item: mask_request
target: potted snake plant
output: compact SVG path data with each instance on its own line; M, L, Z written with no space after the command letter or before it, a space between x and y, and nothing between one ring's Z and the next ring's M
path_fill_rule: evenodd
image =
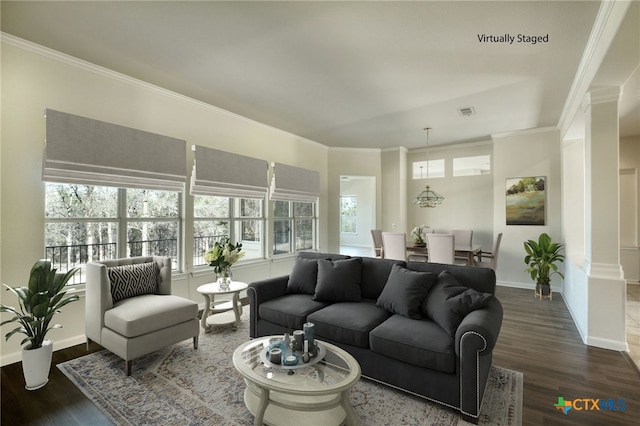
M34 390L40 388L47 383L51 364L53 341L44 339L51 329L61 328L61 324L51 324L53 317L65 305L79 299L78 295L66 296L69 290L65 287L70 278L78 271L77 267L65 273L60 273L53 269L49 260L38 260L31 269L27 287L12 287L2 284L18 298L19 308L0 304L0 312L12 313L13 317L2 322L0 326L11 323L19 323L17 327L6 334L6 340L16 334L22 334L26 336L22 341L22 364L27 390Z
M524 246L526 253L524 261L528 266L526 270L530 275L532 280L536 281L536 295L545 296L550 296L551 292L551 278L555 273L564 279L564 275L558 270L556 263L561 263L564 259L564 255L559 252L564 248L562 244L552 242L551 238L546 232L539 235L538 241L530 240L524 242Z

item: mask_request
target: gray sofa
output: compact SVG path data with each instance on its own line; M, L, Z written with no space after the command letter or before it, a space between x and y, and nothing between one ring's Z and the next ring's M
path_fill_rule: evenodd
M477 423L485 389L492 362L492 351L498 338L503 316L502 305L495 296L496 275L491 269L420 262L411 262L310 252L300 252L290 275L267 279L251 283L248 289L250 304L250 334L253 338L299 330L306 321L315 323L316 337L347 350L360 364L363 376L410 392L459 411L465 420Z

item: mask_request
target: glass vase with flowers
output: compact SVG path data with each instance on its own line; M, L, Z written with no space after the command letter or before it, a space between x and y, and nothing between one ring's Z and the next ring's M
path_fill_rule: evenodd
M218 277L218 282L222 290L228 290L231 279L231 266L238 262L246 253L242 251L242 244L240 243L233 244L227 236L214 244L213 248L208 251L204 257L205 261L213 268Z

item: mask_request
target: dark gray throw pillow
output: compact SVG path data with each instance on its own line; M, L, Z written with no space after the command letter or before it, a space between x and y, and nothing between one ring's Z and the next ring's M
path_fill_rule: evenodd
M112 298L114 303L127 298L147 294L156 294L158 285L157 278L159 271L157 264L154 261L145 263L108 267L107 272L110 282Z
M362 258L350 258L352 259L338 260L333 261L322 259L318 259L318 273L317 282L313 299L318 301L333 302L358 302L362 301L361 290Z
M421 315L420 308L431 287L435 284L437 276L431 272L421 272L409 270L402 266L394 264L381 294L377 300L377 306L382 308L391 313L399 314L412 319L420 319Z
M314 294L316 285L318 268L317 263L317 259L312 259L297 257L292 270L289 276L286 292L288 293L301 294Z
M492 294L479 292L463 285L448 271L446 270L440 273L434 286L425 299L422 305L422 313L435 322L451 336L454 336L458 327L466 315L473 311L481 308L487 305L494 297Z

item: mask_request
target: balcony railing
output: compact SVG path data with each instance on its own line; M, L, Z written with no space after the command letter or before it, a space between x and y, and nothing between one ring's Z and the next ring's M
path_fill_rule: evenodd
M193 266L201 266L209 264L204 260L204 254L212 248L215 243L228 236L229 235L223 234L218 235L200 236L194 236L194 247L193 262Z
M48 246L45 249L45 255L52 263L52 267L58 270L58 272L64 272L77 267L80 269L67 284L71 285L80 284L85 282L85 264L89 262L97 262L118 258L117 243L98 243L96 244L80 244L70 245ZM177 239L158 239L156 240L144 240L127 242L128 253L128 257L157 255L155 256L169 256L172 260L172 270L177 268Z
M147 240L131 241L127 242L128 252L128 257L145 256L170 256L173 260L177 258L177 239L156 239L154 240Z
M99 243L97 244L84 244L57 246L47 246L45 250L46 258L50 260L53 268L57 269L58 272L66 272L74 268L79 267L80 269L67 284L72 285L85 282L85 269L84 265L89 262L113 259L117 257L117 248L116 243Z

